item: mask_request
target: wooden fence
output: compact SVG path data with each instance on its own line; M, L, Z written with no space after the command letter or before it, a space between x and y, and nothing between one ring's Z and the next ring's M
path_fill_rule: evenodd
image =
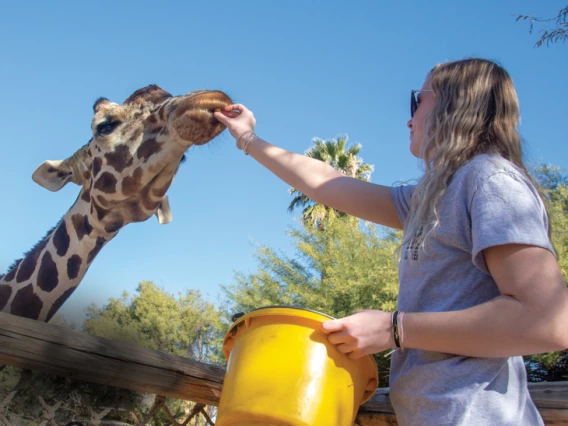
M63 327L0 313L0 364L8 365L105 385L150 393L214 406L218 405L225 373L223 368L113 340L97 337ZM568 382L529 384L530 393L547 425L568 425ZM360 408L355 424L363 426L397 425L396 418L390 401L388 388L379 388L371 400Z

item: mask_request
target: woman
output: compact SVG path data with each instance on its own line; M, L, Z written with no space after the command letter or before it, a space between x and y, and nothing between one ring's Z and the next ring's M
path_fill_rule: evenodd
M237 140L237 146L286 182L315 201L360 218L404 231L399 268L400 287L397 312L365 310L344 318L323 323L323 328L339 351L354 359L396 346L391 362L390 383L391 398L400 425L532 425L544 424L528 393L522 355L562 350L568 347L568 292L562 277L549 236L548 216L544 205L522 160L521 144L518 132L519 106L512 80L503 68L493 62L481 59L468 59L439 65L431 70L421 90L412 92L410 128L410 152L424 161L425 174L416 186L387 187L347 177L323 162L277 148L254 135L255 118L243 105L235 105L215 114Z

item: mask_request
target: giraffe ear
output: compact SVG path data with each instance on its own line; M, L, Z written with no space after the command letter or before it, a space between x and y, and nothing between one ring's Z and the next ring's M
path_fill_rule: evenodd
M72 171L64 162L64 160L47 160L39 166L32 175L32 179L41 186L51 191L58 191L70 181L72 180Z
M167 196L164 196L159 207L158 208L156 212L156 215L160 224L166 224L171 222L172 220L172 214Z

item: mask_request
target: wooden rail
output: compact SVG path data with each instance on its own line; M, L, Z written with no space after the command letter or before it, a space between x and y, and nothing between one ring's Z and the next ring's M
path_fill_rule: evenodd
M0 312L0 364L9 365L75 379L187 400L214 406L218 405L225 373L223 368L109 339L92 336L86 333L7 314ZM529 384L530 393L546 424L553 425L568 425L568 382ZM388 388L379 388L372 399L361 407L355 424L362 426L396 425L396 418L390 401Z

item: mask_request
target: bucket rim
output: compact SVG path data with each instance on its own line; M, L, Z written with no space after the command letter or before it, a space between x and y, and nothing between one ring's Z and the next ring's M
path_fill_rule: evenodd
M269 305L253 309L245 313L241 312L234 314L232 318L235 318L231 327L242 320L246 316L250 315L252 313L259 313L259 311L271 309L287 309L304 311L320 315L330 320L335 320L336 318L323 312L308 308L290 305ZM234 317L238 315L237 319Z

